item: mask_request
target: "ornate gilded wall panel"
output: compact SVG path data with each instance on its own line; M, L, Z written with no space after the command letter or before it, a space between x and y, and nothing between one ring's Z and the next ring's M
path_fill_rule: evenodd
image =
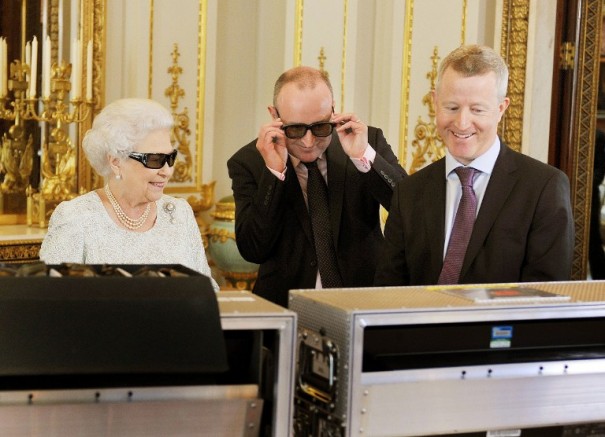
M82 138L85 132L91 127L93 118L105 105L105 49L106 43L105 28L106 0L92 0L83 2L83 20L82 27L85 41L91 39L93 42L93 69L92 67L93 80L92 85L94 102L93 107L93 116L83 122L80 126L79 137ZM92 170L81 149L78 155L78 179L79 191L89 191L95 187L101 186L101 182L97 176Z
M508 95L510 99L510 104L499 126L499 134L506 144L517 151L521 151L523 132L523 115L525 88L529 16L529 0L505 0L503 6L501 45L501 53L506 61L509 68L509 78Z
M571 177L572 203L576 230L574 252L574 259L572 267L572 278L580 280L587 278L587 264L588 242L594 151L595 128L596 124L595 111L598 93L600 40L602 17L602 0L586 0L581 3L581 16L579 40L576 49L577 58L576 67L576 100L571 122L573 135L572 144L574 145L571 158L573 165L573 173Z

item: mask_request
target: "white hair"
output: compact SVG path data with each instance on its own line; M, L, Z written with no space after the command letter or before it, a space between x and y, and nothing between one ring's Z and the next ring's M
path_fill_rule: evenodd
M137 144L153 131L172 128L174 120L171 114L164 106L152 100L137 98L125 98L113 102L108 105L95 117L91 128L85 135L83 141L83 149L89 162L96 172L105 178L109 177L111 173L108 156L124 159L132 152Z

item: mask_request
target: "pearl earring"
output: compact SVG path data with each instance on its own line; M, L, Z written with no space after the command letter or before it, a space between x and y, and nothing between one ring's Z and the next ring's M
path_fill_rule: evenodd
M118 174L115 176L116 180L121 180L121 178L122 178L120 174Z

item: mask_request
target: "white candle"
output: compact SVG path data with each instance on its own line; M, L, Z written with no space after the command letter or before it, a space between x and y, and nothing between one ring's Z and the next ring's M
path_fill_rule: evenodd
M78 83L77 92L77 98L82 98L82 86L83 64L83 58L82 41L78 38L76 47L77 51L77 61L78 59L77 68L77 85Z
M6 58L4 50L4 38L0 36L0 98L3 98L5 96L4 87L6 76Z
M76 67L77 69L76 62L77 64L76 55L77 51L76 46L76 39L72 37L70 48L70 59L69 61L71 65L71 85L70 96L71 100L76 100L76 91L77 87L76 78Z
M25 50L25 64L29 67L31 68L31 44L29 41L26 43ZM31 81L31 69L29 73L24 79ZM29 86L26 90L26 94L25 92L26 97L29 97L30 93L30 91Z
M8 53L7 42L6 38L3 38L2 44L3 48L3 75L2 92L3 96L7 96L8 92Z
M93 55L92 48L92 42L90 39L87 44L87 67L86 98L87 102L92 100L92 86L93 72L92 53Z
M81 42L79 39L74 38L72 42L70 55L72 67L71 83L72 81L71 100L79 99L81 96L82 63Z
M26 43L25 50L25 65L26 63L29 67L31 64L31 44L29 41Z
M30 84L30 90L29 94L32 99L36 97L37 67L38 42L36 36L34 36L32 41L31 50L31 65L30 69L31 73Z

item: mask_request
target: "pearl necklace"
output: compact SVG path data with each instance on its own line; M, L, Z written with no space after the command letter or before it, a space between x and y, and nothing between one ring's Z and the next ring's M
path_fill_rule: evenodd
M120 222L122 224L127 228L131 230L136 230L140 228L146 221L149 215L151 208L151 203L148 203L144 212L137 220L133 219L127 216L110 190L108 185L105 185L104 188L105 193L112 206L114 211Z

